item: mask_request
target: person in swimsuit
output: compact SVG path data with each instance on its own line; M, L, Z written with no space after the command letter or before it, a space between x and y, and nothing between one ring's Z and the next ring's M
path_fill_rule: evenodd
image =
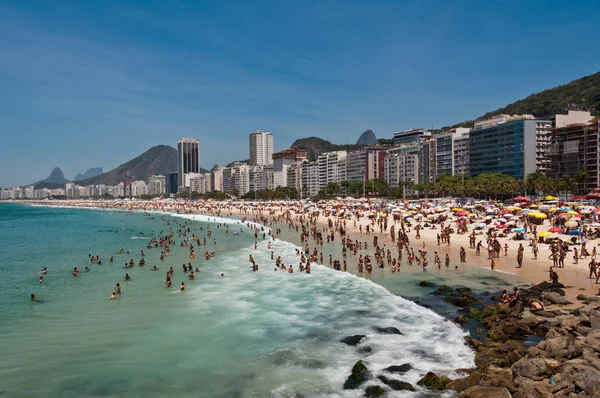
M529 300L529 308L530 312L543 311L544 309L543 301L543 297L540 297L539 300L537 300L533 299Z
M115 292L112 292L109 297L108 299L110 300L114 300L116 297Z
M180 286L180 292L183 292L185 290L186 286L184 282L182 282Z

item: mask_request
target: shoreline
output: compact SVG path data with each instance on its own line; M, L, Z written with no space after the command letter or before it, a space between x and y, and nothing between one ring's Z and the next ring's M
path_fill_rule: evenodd
M481 251L481 255L476 257L474 248L469 248L469 234L451 234L451 244L437 244L437 230L425 228L420 231L421 238L417 241L414 230L407 234L414 249L423 249L427 251L430 258L429 272L433 273L437 272L432 261L433 252L438 250L441 260L448 252L453 264L458 262L459 248L464 247L466 251L466 265L487 269L493 273L513 275L532 284L537 284L549 280L549 269L554 263L548 258L550 254L549 245L539 244L538 260L534 260L532 251L528 241L516 241L504 238L499 239L502 246L508 245L508 255L504 255L504 246L499 257L495 259L495 270L491 270L485 247ZM190 207L191 203L179 203L174 207L166 208L150 201L133 201L112 207L110 202L86 200L87 201L67 200L65 201L14 201L14 203L70 208L75 207L86 207L92 209L119 210L124 211L131 210L177 212L183 212L191 214L218 215L229 215L252 220L265 218L270 221L281 218L283 214L289 214L292 220L298 222L300 217L307 215L303 213L297 213L285 204L272 208L268 211L252 209L248 202L208 202L202 207ZM576 303L578 294L596 295L600 287L594 280L589 278L588 259L580 259L578 264L573 264L572 251L569 251L563 268L553 268L559 277L559 282L568 287L565 291L565 295L569 301ZM367 224L372 223L363 216L355 224L353 220L346 221L347 237L369 243L369 252L371 252L373 237L377 236L380 245L395 251L395 245L392 241L389 232L379 232L377 227L370 233L365 232ZM336 221L337 217L320 215L316 216L316 226L327 229L329 220ZM518 243L522 243L525 248L523 266L516 269ZM400 222L391 221L389 226L395 226L396 234L400 226ZM537 232L545 232L550 226L542 225ZM484 240L484 235L477 235L477 241ZM600 245L597 241L589 241L594 246ZM363 232L358 231L362 225ZM340 239L337 232L336 240Z

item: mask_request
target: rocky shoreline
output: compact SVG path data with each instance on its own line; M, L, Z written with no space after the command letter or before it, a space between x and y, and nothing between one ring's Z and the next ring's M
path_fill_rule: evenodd
M566 300L563 285L544 282L521 291L522 299L511 307L504 304L485 304L484 301L498 303L498 297L486 294L487 300L476 297L469 288L453 288L444 284L431 292L457 307L460 313L454 321L471 331L465 340L476 352L475 360L476 368L458 370L466 376L453 380L445 376L428 373L415 385L384 375L374 375L363 361L357 361L344 384L344 389L364 389L364 397L382 397L397 391L422 391L434 395L454 391L459 398L596 398L600 396L600 296L577 296L580 303L575 305ZM531 313L527 310L529 299L544 297L545 310ZM385 373L400 376L412 369L410 363L387 367ZM364 334L345 337L341 342L356 347L359 351L369 347L361 347ZM424 288L434 288L433 284L424 280L419 285ZM402 333L394 328L389 328L386 333Z

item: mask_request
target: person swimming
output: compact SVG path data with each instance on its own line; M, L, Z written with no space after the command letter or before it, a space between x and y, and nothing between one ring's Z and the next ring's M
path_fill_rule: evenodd
M44 267L41 271L40 269L40 274L42 274L42 275L47 273L48 272L46 267Z
M155 264L155 266L153 266L153 268L150 269L154 271L156 270L160 270L159 269Z
M39 279L39 283L43 283L44 279L45 278L41 277Z
M116 297L115 292L112 292L109 297L108 299L110 300L114 300Z
M184 282L182 282L180 286L180 292L183 292L185 290L186 286Z
M127 272L124 279L127 281L130 281L132 279L128 273Z

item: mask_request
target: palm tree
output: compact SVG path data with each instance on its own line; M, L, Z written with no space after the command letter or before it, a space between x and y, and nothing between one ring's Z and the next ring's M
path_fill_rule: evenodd
M590 174L586 168L582 166L581 167L578 172L576 178L577 182L581 184L582 182L584 185L584 193L588 193L587 186L588 179L590 175Z
M567 194L572 194L575 190L576 188L575 181L572 177L567 174L564 174L559 181L559 185L563 191L564 190Z

